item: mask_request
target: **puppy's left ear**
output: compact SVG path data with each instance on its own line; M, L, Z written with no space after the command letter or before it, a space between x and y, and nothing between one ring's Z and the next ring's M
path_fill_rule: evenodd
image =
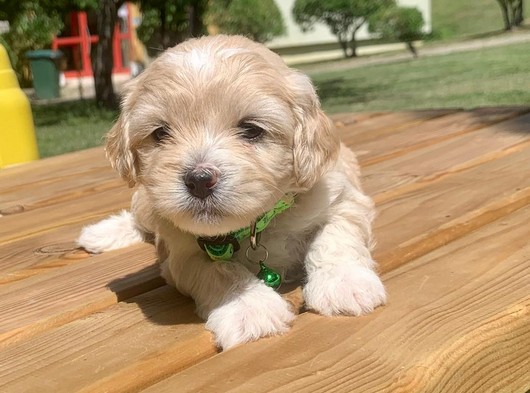
M289 77L292 88L296 96L294 105L295 109L295 116L299 119L295 130L293 150L295 178L298 186L304 189L309 189L329 170L333 167L336 162L340 148L340 141L333 124L321 109L319 100L310 79L305 75L294 70Z

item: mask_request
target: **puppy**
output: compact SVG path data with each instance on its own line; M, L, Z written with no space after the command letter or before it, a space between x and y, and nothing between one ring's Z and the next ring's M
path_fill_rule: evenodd
M375 213L372 200L363 193L359 181L359 169L354 154L340 143L331 122L322 111L314 88L308 77L286 66L281 58L263 46L242 37L217 35L187 41L161 54L128 88L123 99L121 115L108 135L106 150L112 165L131 187L137 186L130 212L124 212L83 229L77 244L92 252L101 252L127 246L154 236L163 276L172 285L195 300L198 314L214 334L217 345L224 349L265 336L285 333L294 319L293 311L268 280L288 280L302 270L304 277L303 293L306 307L326 316L366 314L385 302L386 295L371 256L371 223ZM217 259L211 253L219 247L229 248L224 258Z

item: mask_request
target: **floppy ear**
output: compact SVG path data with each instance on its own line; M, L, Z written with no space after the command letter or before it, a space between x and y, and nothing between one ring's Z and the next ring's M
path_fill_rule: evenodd
M106 139L106 154L112 166L128 184L130 188L136 184L137 170L136 166L137 160L137 155L132 149L130 142L127 117L126 113L122 111L117 121L108 133Z
M304 189L310 189L336 162L340 148L340 141L331 121L322 110L314 88L309 78L304 74L294 71L290 76L296 96L295 111L298 118L298 123L295 130L293 150L294 162L294 168L297 185Z
M120 115L118 119L106 136L106 154L112 166L127 183L132 188L136 183L139 164L138 155L135 148L132 144L130 136L129 123L129 115L134 104L134 100L133 91L143 77L143 73L141 75L133 79L125 84L122 92L123 96Z

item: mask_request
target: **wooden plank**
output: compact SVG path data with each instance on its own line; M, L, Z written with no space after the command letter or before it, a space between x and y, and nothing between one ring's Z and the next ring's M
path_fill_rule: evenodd
M530 139L530 134L524 132L524 123L512 120L453 138L408 153L367 167L363 169L363 185L368 194L373 195L377 204L382 203L398 197L403 194L428 185L434 180L440 179L516 152L528 147ZM525 117L529 122L526 127L530 126L530 117Z
M0 183L2 190L11 190L20 187L27 187L28 184L39 184L40 181L46 184L46 182L57 178L66 177L87 169L91 170L109 165L102 147L94 148L39 160L5 168L0 171Z
M341 113L330 115L330 117L333 121L336 127L340 128L346 126L358 123L386 114L382 112L367 112L353 113L349 112L347 113Z
M449 176L431 180L428 186L403 194L398 198L378 206L379 215L376 220L375 235L378 244L375 251L375 257L385 271L393 269L409 261L427 253L497 219L525 206L530 203L530 148L525 149L462 172L455 173Z
M453 109L442 109L440 110L406 111L402 112L389 112L373 118L366 119L359 123L351 122L343 127L339 127L338 129L343 141L348 144L353 143L358 144L364 141L370 141L381 137L385 135L395 133L399 131L405 130L413 126L419 126L425 122L431 121L436 118L455 113L459 113L461 110Z
M34 173L22 174L18 173L10 178L0 180L0 216L15 214L75 199L87 194L99 192L114 188L125 187L125 184L111 168L109 163L102 154L92 154L101 151L93 149L87 152L80 152L80 160L78 164L72 163L68 166L58 168L55 161L50 161L43 160L40 167L40 174L36 179Z
M465 393L474 391L524 393L530 385L530 364L527 353L530 342L529 294L530 254L529 231L530 207L506 217L384 276L389 296L389 304L368 317L356 318L341 317L327 318L309 313L298 318L292 331L283 337L276 337L237 347L179 373L147 389L144 393L183 392L299 392L438 392Z
M89 314L88 319L93 318L90 324L83 325L85 330L88 326L98 325L102 318L106 321L107 312L115 307L105 308L109 305L116 304L117 298L108 289L104 290L102 285L97 286L106 280L98 278L103 274L107 274L106 268L116 270L113 259L109 256L105 264L99 265L95 268L86 264L104 256L79 261L74 263L61 261L63 255L68 255L68 251L56 259L52 255L45 260L43 266L63 263L62 267L52 272L47 272L37 277L31 277L21 282L11 282L3 288L8 295L14 292L19 299L3 309L0 301L0 312L4 315L12 316L9 311L17 309L19 303L29 311L29 317L24 321L25 315L21 316L24 327L14 335L8 336L2 345L7 345L6 349L23 344L28 340L36 344L37 340L55 332L55 329L67 329L70 324L62 326L70 320L74 324L85 319L78 319ZM445 242L467 235L473 230L494 220L509 212L520 208L529 201L528 196L528 182L519 182L522 186L510 196L510 190L514 190L512 186L516 183L516 178L512 173L515 167L506 164L508 156L517 157L517 151L522 154L523 145L517 145L517 149L503 150L501 155L487 158L488 163L493 170L493 178L492 187L497 189L497 193L491 192L482 199L479 195L480 189L486 187L487 176L490 172L476 172L478 164L485 165L484 156L480 157L477 151L477 161L466 161L463 166L454 165L451 172L438 176L425 178L421 182L426 188L422 191L409 189L399 195L396 206L400 206L403 198L410 198L410 204L421 204L437 198L434 192L429 196L427 188L436 187L440 190L445 190L438 185L443 184L452 190L456 190L468 197L468 191L465 186L470 183L458 184L463 179L473 180L472 187L479 187L476 193L471 193L467 209L471 208L471 214L455 221L440 223L440 217L436 214L428 218L427 223L421 222L420 212L413 212L412 216L409 221L405 220L398 226L394 226L394 231L388 229L391 238L395 230L400 231L405 226L418 225L416 235L420 234L432 224L435 229L428 233L435 240L434 244L437 248ZM175 372L203 358L212 355L212 346L208 334L203 331L201 325L196 325L203 334L198 336L190 336L186 346L180 347L178 342L158 352L147 351L144 358L137 351L134 359L127 367L126 362L132 358L122 359L121 354L126 346L127 340L134 341L138 336L124 334L123 340L115 347L116 351L112 352L120 364L113 369L112 367L103 374L92 374L93 378L85 381L79 387L83 386L88 391L106 391L116 386L125 391L131 390L136 386L142 386L152 383L170 373ZM117 292L120 297L126 298L160 285L160 281L156 281L156 272L150 268L136 276L130 282ZM27 233L21 238L17 240L10 239L10 245L16 244L19 246L18 250L22 252L23 244L30 245L30 239L35 240L41 236L47 234L53 239L52 233L64 229L43 226L41 231ZM430 250L424 246L429 243L428 239L413 237L411 245L414 252L406 255L407 261ZM120 262L119 271L125 265L135 261L138 257L143 258L142 254L135 250L128 250L125 255L122 250L114 255L117 259L130 258ZM528 163L524 159L518 158L514 164L519 166L520 173L528 173ZM63 219L61 214L59 222L73 229L82 221L91 217L81 217L80 221L71 222ZM19 215L20 218L27 217L33 217L33 225L39 221L36 217L46 216L34 211ZM447 199L435 206L442 208L452 203L453 199L458 200L457 195L448 199L443 192L439 194ZM106 364L106 358L93 357L92 366ZM71 299L63 299L70 289L77 298L78 305ZM385 270L397 267L402 261L394 265L390 263L382 263ZM62 202L57 205L62 208L74 209L74 205ZM107 348L112 346L114 342L113 338L109 336L105 341ZM508 181L506 185L496 177L507 174ZM95 277L96 283L90 288L82 289L88 281L93 281ZM21 299L26 301L38 303L35 309L31 309L31 304L21 303ZM466 211L462 205L454 208L455 214ZM470 173L484 177L484 181L478 181L478 184ZM485 199L486 207L477 209L474 203L482 203ZM12 216L0 218L0 232L5 219L16 217ZM56 370L60 369L59 363L48 363ZM132 385L127 382L131 375L138 375L138 378L133 378ZM41 287L52 288L52 294L46 290L39 292ZM22 298L22 293L31 294L30 300ZM146 341L146 347L151 348L156 342ZM69 374L75 373L75 366L67 369ZM75 279L73 288L68 287L71 278ZM56 232L69 237L71 232ZM396 255L383 255L382 259L394 257ZM194 357L194 350L200 351L200 356ZM107 210L101 209L99 215L107 214ZM46 376L47 369L43 368L41 376ZM495 169L500 161L501 167L497 173ZM150 311L158 314L158 306ZM0 292L0 299L5 299L4 292ZM304 324L307 316L303 316L301 324ZM425 218L425 211L433 211L429 208L422 211ZM62 335L55 335L55 342ZM50 298L52 305L45 304ZM389 213L383 212L383 217L387 217ZM21 224L21 229L30 228ZM83 356L80 351L75 357ZM129 329L124 325L120 325L125 330ZM58 285L54 287L56 281L54 277L58 280ZM54 348L46 348L52 353ZM65 330L63 332L72 332L75 330ZM47 319L47 312L52 315ZM104 311L101 313L92 313L96 311ZM162 330L156 330L156 332L161 334ZM124 201L128 202L129 194ZM33 294L38 295L35 301ZM114 270L110 275L117 274ZM73 347L76 341L71 341ZM176 358L175 363L169 363ZM181 350L183 355L178 357ZM499 185L505 188L500 190ZM82 360L77 359L80 365ZM79 303L79 298L84 299ZM188 364L186 359L191 359ZM86 371L81 374L86 376ZM408 163L412 166L412 160ZM0 256L3 252L0 248ZM49 295L49 299L43 299ZM102 363L98 364L98 358ZM85 334L80 331L79 335ZM34 348L40 347L35 344ZM21 287L26 289L20 291ZM393 226L394 222L388 225ZM197 348L193 348L196 343ZM501 159L505 156L506 160ZM135 271L134 267L131 272Z
M74 176L77 180L70 182L65 179L59 179L52 184L45 186L43 191L36 192L28 188L22 192L13 193L5 197L0 203L0 217L29 211L44 207L51 206L63 202L75 200L82 196L126 187L124 183L121 179L117 179L115 175L109 171L102 171L102 173L94 173L91 175L82 174Z
M409 194L398 200L391 206L383 205L383 211L377 223L377 232L380 246L376 255L385 270L393 268L465 234L474 229L528 203L528 179L525 175L530 154L526 151L513 155L517 158L512 161L512 155L472 170L457 174L441 181L433 181L432 187ZM456 202L449 200L450 209L444 210L447 200L439 199L438 195L453 194ZM427 201L430 205L426 210L416 208L416 206ZM465 202L460 199L461 192L470 192ZM437 212L426 221L424 211ZM474 183L474 190L467 191L465 185ZM468 212L469 206L478 205L482 207ZM492 176L496 177L493 182L488 178ZM476 188L477 178L481 186ZM510 192L518 187L520 189L514 193ZM458 218L451 221L451 215ZM3 220L10 218L5 216ZM484 187L485 192L480 187Z
M164 283L159 276L158 266L154 264L156 259L154 249L151 245L143 244L123 250L114 251L95 256L61 268L0 287L0 346L29 337L103 309L118 302L160 286Z
M90 256L90 254L76 247L75 240L78 237L82 227L89 222L82 222L64 226L16 241L5 244L0 244L0 284L4 284L23 279L38 274L45 273L53 269L68 265Z
M369 193L376 193L375 198L376 202L381 203L394 199L405 193L429 185L431 181L496 158L509 154L523 146L516 144L529 138L524 132L528 116L523 116L519 121L512 120L440 143L366 168L364 183ZM75 229L66 237L64 232L59 228L5 245L0 245L0 271L9 273L0 276L0 283L23 278L54 267L62 266L83 257L83 253L75 252L72 242L82 224L74 224ZM56 250L55 252L39 251L43 245L48 245L47 250ZM60 240L48 244L57 235ZM64 252L56 253L61 250L61 241ZM102 216L108 214L106 209ZM79 181L85 181L82 176Z
M485 128L505 120L507 121L496 126L498 130L508 130L513 127L518 130L527 129L530 121L530 115L519 116L523 113L527 113L528 109L517 109L507 108L495 111L486 108L477 110L473 112L464 112L432 120L413 127L409 127L398 132L390 132L383 135L376 134L368 141L358 140L356 134L348 134L343 137L343 141L354 149L358 156L360 162L363 166L372 165L396 157L407 154L415 150L439 143L449 139Z
M84 222L88 220L98 218L102 216L130 206L130 200L133 192L125 187L121 188L105 190L98 193L94 193L90 192L75 199L57 203L36 210L0 217L0 244L20 239L63 226L75 223Z
M0 351L0 383L3 391L14 393L38 390L39 392L68 393L76 391L99 392L109 391L116 392L137 391L217 353L210 334L195 314L193 301L180 295L175 289L164 286L160 288L112 306L100 313L93 314L42 334L37 337L12 345Z

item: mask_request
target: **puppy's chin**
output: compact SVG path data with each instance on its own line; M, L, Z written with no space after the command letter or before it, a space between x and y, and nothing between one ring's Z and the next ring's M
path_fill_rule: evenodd
M259 212L254 215L243 216L235 217L230 215L226 215L216 212L202 211L204 212L190 213L176 217L172 220L174 225L185 231L197 236L206 236L211 237L228 234L229 233L248 226L263 213Z
M209 237L223 235L249 226L267 211L273 208L276 203L282 196L270 195L268 200L263 200L250 206L250 203L239 203L235 201L231 204L227 205L221 204L212 205L207 203L202 203L194 205L189 205L183 210L177 209L173 210L167 206L161 215L170 220L174 225L182 230L197 236L207 236Z

